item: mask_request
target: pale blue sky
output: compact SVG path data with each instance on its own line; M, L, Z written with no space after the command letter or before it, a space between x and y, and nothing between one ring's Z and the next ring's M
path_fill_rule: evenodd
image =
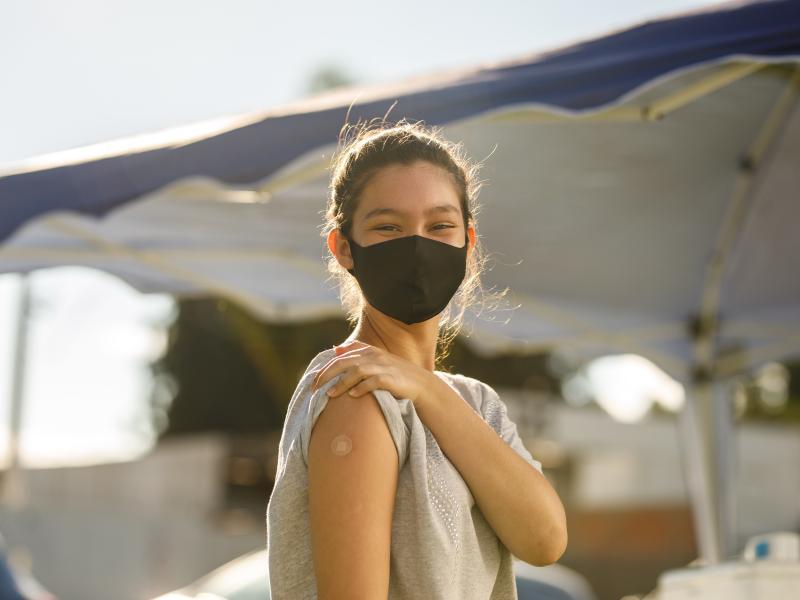
M151 131L212 117L275 106L300 97L313 70L321 64L339 64L361 82L380 82L456 67L463 67L532 53L678 11L721 3L717 0L513 0L445 2L409 0L397 4L358 0L335 2L270 2L263 0L4 0L0 5L0 56L4 57L0 111L0 163L131 134Z
M0 163L219 116L273 107L300 97L314 68L328 64L339 65L361 83L384 82L426 73L514 58L601 34L669 13L722 3L717 0L561 0L557 2L539 0L438 2L415 0L389 4L363 0L346 2L272 2L249 0L4 0L0 5L0 56L4 57L0 101ZM76 269L44 271L35 277L35 296L42 298L31 325L23 443L28 465L131 457L148 449L153 439L145 402L150 386L146 365L162 345L157 330L171 312L170 298L142 296L109 276ZM0 333L0 384L0 457L6 444L12 324L16 316L14 294L18 277L0 275Z

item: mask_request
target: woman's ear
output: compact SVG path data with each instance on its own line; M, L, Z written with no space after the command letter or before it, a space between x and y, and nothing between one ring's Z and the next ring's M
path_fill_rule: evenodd
M334 229L329 232L327 239L327 244L330 251L336 258L339 264L346 269L352 269L354 265L348 241L342 234L340 229Z
M476 231L474 225L470 224L467 229L467 232L469 239L468 243L469 245L467 250L469 255L474 248L476 243Z

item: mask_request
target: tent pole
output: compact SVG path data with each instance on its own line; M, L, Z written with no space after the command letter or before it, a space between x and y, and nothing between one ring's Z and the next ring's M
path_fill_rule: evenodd
M720 562L721 552L719 527L715 512L715 493L713 482L710 448L704 443L702 434L704 418L702 414L708 407L708 386L698 382L687 388L685 404L678 416L678 425L682 440L681 447L687 486L690 499L698 554L703 564L716 564Z
M691 503L699 556L705 564L716 564L734 557L738 549L736 487L735 482L737 453L729 388L727 382L701 379L695 381L687 390L686 402L679 416L679 426L683 443L683 460Z
M722 380L717 377L712 384L712 421L708 425L713 426L715 433L713 437L715 445L713 455L717 460L716 481L719 492L718 502L720 535L723 560L733 559L739 551L738 528L738 497L737 490L738 460L739 456L733 406L733 389L730 381Z
M693 361L686 404L681 415L680 424L686 447L685 454L687 481L692 502L700 555L704 561L713 564L731 557L735 551L735 532L736 510L734 482L735 458L732 411L719 370L720 352L716 340L720 327L720 311L723 277L730 264L733 250L753 209L753 189L762 164L794 108L800 95L800 68L795 68L789 77L785 88L762 124L755 137L742 156L732 196L722 220L707 267L698 311L688 319L688 332L692 347Z
M2 482L1 498L4 503L13 508L20 509L26 502L27 496L22 468L19 458L19 454L25 381L24 380L29 327L30 301L30 285L29 274L22 272L19 287L18 316L16 320L15 341L13 359L11 385L11 400L9 430L7 454L8 466Z

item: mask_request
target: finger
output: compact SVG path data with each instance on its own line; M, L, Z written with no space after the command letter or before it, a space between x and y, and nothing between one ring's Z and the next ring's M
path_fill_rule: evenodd
M346 392L361 381L380 372L379 368L375 365L369 364L359 364L343 371L341 378L327 390L327 394L331 397L336 397Z
M316 390L318 386L318 381L321 373L330 365L337 359L335 357L330 359L329 359L315 375L312 382L312 389Z
M312 382L312 389L316 390L320 385L319 381L321 373L329 366L340 356L355 349L356 350L363 346L368 347L370 347L362 342L358 342L361 346L353 348L352 344L358 340L356 340L337 346L333 346L336 356L328 360L316 374Z
M379 358L379 352L377 348L367 345L367 346L355 348L342 353L336 358L340 360L348 359L352 357L360 357L361 359L365 359L370 362L376 362Z
M349 390L349 395L356 397L362 396L377 389L387 389L389 382L389 376L383 373L381 373L376 375L370 376L360 382Z
M371 347L370 345L365 343L358 340L354 340L335 347L335 351L337 355L340 355L350 351L355 350Z
M350 368L364 360L364 357L360 355L353 355L351 356L333 358L328 365L321 370L317 377L316 389L322 386L328 381L340 373L349 368Z
M342 357L336 356L327 361L317 373L314 379L314 387L317 388L323 383L321 380L322 377L332 365L336 364ZM349 354L343 358L349 358L358 355L356 354Z
M358 358L358 364L366 365L371 364L376 366L387 367L388 365L386 358L388 354L380 349L371 345L365 344L362 346L348 351L330 360L323 369L325 374L320 373L317 377L316 382L316 389L325 383L325 381L333 377L340 371L336 370L330 370L329 364L339 364L340 361L352 358Z
M357 340L352 341L338 346L334 346L336 356L328 361L320 370L315 377L312 383L312 389L316 390L322 385L321 376L326 369L340 357L361 356L365 352L377 350L378 348Z

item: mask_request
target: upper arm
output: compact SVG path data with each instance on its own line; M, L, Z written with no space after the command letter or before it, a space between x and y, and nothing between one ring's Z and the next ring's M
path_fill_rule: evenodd
M312 428L308 451L309 507L314 568L320 600L386 598L388 593L392 517L398 477L398 453L383 413L373 393L353 399L346 394L328 401ZM340 457L331 451L331 441L339 434L346 434L352 441L351 452Z

